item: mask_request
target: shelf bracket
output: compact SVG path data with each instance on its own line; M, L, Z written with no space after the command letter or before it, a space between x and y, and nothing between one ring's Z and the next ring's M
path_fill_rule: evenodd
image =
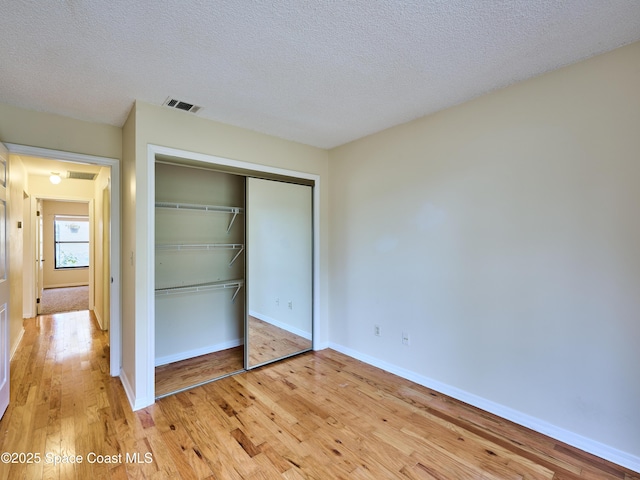
M239 292L242 286L242 284L238 283L237 286L236 290L233 295L231 301L233 303Z
M236 260L242 253L244 249L244 245L242 245L239 250L238 252L229 263L229 267L231 267Z
M229 234L231 228L239 212L239 209L235 208L232 211L233 215L228 226L227 230L227 234Z

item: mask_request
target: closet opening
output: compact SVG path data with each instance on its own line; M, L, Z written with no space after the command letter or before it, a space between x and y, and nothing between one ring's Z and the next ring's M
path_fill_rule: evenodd
M233 164L216 163L217 157L198 159L156 153L153 167L154 205L153 223L154 239L153 265L154 279L154 378L155 398L159 398L311 350L313 346L314 288L314 179L301 177L282 172L251 169L249 164L225 160Z

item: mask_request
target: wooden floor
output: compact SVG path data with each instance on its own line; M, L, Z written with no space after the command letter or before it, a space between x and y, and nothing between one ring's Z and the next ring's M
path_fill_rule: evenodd
M639 475L330 350L304 354L161 399L154 406L132 413L119 380L109 377L107 339L86 311L26 321L26 333L11 365L11 405L0 422L0 452L16 452L15 459L31 460L38 463L0 463L1 479L178 479L492 479L640 479ZM69 463L69 457L78 455L82 463Z
M249 315L248 317L249 365L254 366L280 358L292 355L298 352L311 349L312 345L311 341Z
M159 397L204 383L208 382L244 369L244 347L240 346L164 365L155 368L155 396Z
M239 371L244 370L244 345L156 367L155 372L155 396L159 397L205 383ZM285 357L312 348L311 341L253 317L249 315L249 365L254 366L273 360Z

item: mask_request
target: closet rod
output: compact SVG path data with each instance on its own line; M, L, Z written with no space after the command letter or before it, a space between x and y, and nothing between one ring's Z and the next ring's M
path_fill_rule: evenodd
M162 202L155 202L155 208L179 209L188 210L207 211L212 212L228 213L232 213L235 215L243 213L243 208L239 207L224 206L208 205L184 203Z

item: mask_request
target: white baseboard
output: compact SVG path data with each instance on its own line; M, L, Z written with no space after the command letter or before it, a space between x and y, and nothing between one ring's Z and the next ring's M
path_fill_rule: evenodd
M21 328L17 339L10 351L10 361L12 360L23 338L25 332L25 328Z
M99 326L101 330L105 331L102 319L98 311L94 308L93 308L89 310L92 310L95 316Z
M334 343L329 343L328 347L339 352L373 366L466 403L567 444L634 471L640 473L640 457L628 453L556 426L542 420L454 387L380 360L376 358Z
M125 391L126 396L133 411L139 410L153 404L155 402L155 398L137 398L134 392L134 390L129 382L129 380L121 369L119 377Z
M225 342L196 349L180 352L174 354L156 358L155 361L155 367L199 356L208 354L227 349L236 347L244 344L244 338L239 338Z
M267 316L254 311L249 311L249 315L284 330L308 340L312 340L312 336L311 333L297 328Z
M44 289L65 288L72 287L84 286L88 286L89 285L85 282L78 282L76 283L67 283L61 284L47 285L42 288Z
M329 348L333 348L331 343L327 341L323 342L322 343L318 341L318 343L314 342L313 346L313 350L316 351L320 351ZM335 350L337 350L338 351L336 347Z

